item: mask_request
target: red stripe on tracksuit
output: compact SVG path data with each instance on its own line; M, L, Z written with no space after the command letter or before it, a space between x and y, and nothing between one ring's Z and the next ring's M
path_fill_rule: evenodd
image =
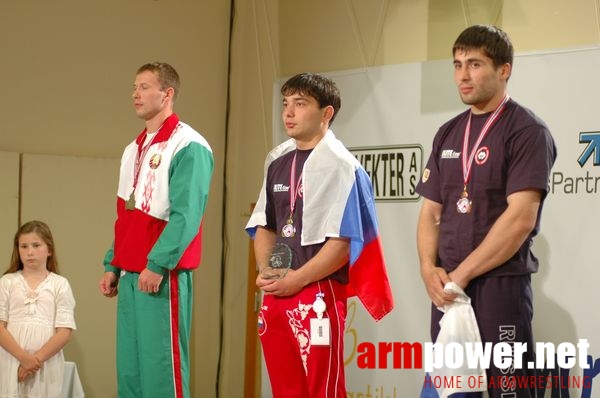
M181 357L179 343L179 301L178 297L179 293L178 279L176 274L169 277L171 318L171 343L173 354L173 373L174 387L176 398L183 398L183 391L181 369Z

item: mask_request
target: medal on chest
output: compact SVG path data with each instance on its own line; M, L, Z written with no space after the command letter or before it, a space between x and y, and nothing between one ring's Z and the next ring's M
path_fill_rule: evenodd
M290 187L289 191L290 195L290 214L288 219L286 223L282 228L281 233L282 237L286 238L290 238L294 237L296 233L296 229L294 225L293 217L294 211L296 206L297 198L302 189L302 182L303 172L300 176L296 182L296 155L295 153L293 158L290 173Z
M135 198L134 191L133 191L130 196L128 200L126 201L125 208L128 210L134 210L135 208Z
M288 238L294 237L295 235L296 230L293 224L293 220L291 216L290 217L286 223L282 228L282 229L281 233L283 237Z
M467 188L472 174L472 167L475 155L478 151L480 145L492 126L500 116L506 104L510 97L506 94L502 101L494 111L487 119L470 153L468 148L472 117L472 113L469 113L469 117L465 129L463 140L462 163L463 183L464 181L463 189L458 200L456 201L457 212L461 214L468 214L472 212L473 203L469 196Z
M129 198L126 202L125 209L131 211L135 210L135 206L136 202L135 197L135 193L141 169L142 164L146 156L146 155L154 141L154 140L158 135L158 131L153 133L152 137L146 145L139 144L137 153L134 165L134 175L133 186L132 191Z
M457 211L462 214L467 214L471 212L471 207L472 203L470 199L469 201L467 190L466 192L466 186L465 186L463 191L461 194L460 199L456 202L457 207Z

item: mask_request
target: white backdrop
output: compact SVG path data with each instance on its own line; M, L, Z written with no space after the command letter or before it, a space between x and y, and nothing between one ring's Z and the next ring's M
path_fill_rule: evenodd
M377 181L380 199L377 207L384 250L396 303L396 309L378 324L374 323L358 301L350 299L345 340L346 370L348 397L414 398L419 396L424 373L421 369L393 369L390 355L387 369L360 369L357 365L356 345L362 342L429 342L429 302L420 279L415 242L416 222L421 199L411 190L429 155L433 136L441 124L466 108L460 101L453 80L452 60L448 60L398 65L329 73L342 92L342 108L332 127L337 136L362 160ZM533 250L540 260L540 272L533 277L534 295L534 330L536 341L576 344L582 338L590 343L589 353L597 368L588 370L593 377L600 369L600 312L596 307L600 277L598 226L600 222L600 137L591 142L580 142L580 132L600 132L600 48L588 48L540 54L520 54L516 56L508 90L514 100L531 109L547 123L557 143L558 155L550 181L550 193L545 204L540 235L536 238ZM545 390L545 397L600 397L600 377L586 390L573 389L561 393ZM280 116L280 88L283 78L274 88L274 120L275 142L282 141L285 137ZM263 396L270 397L268 380L263 379ZM599 146L586 158L581 158L586 149L593 149L594 142ZM577 366L569 371L570 375L581 376L582 371Z

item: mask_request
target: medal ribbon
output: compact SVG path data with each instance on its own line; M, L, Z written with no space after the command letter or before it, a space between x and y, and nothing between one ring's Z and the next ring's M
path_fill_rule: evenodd
M152 138L147 144L142 146L138 146L138 149L135 163L134 164L134 171L133 192L134 192L137 185L139 174L141 170L141 166L144 159L149 149L158 135L159 129ZM147 138L148 133L146 133Z
M463 142L462 171L463 171L464 189L466 192L466 188L471 175L471 168L477 150L479 146L496 120L498 119L505 107L506 102L510 99L509 95L507 94L502 101L486 121L477 139L470 154L468 152L468 148L470 133L472 113L470 112L465 130Z
M290 173L290 220L291 220L294 212L299 190L302 183L303 175L303 171L301 174L297 182L296 181L296 154L295 152L292 162Z

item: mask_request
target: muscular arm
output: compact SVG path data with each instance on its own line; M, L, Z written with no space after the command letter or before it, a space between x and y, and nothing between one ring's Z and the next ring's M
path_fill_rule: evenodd
M303 266L295 272L295 278L304 286L322 279L330 275L336 271L349 261L350 245L349 239L343 238L329 238L325 243L318 253Z
M468 256L462 262L450 275L451 280L464 289L471 280L503 264L513 256L522 245L535 227L542 194L537 190L525 190L513 193L507 197L508 207L496 221L480 245Z
M274 232L264 227L261 226L257 227L256 234L254 240L254 249L256 261L258 268L259 274L268 266L270 254L275 244L276 240L276 236Z
M443 268L436 266L439 246L439 226L441 215L442 205L429 199L425 198L420 211L417 227L417 247L420 264L420 273L429 297L436 306L442 306L453 299L444 293L443 289L445 284L451 280Z

